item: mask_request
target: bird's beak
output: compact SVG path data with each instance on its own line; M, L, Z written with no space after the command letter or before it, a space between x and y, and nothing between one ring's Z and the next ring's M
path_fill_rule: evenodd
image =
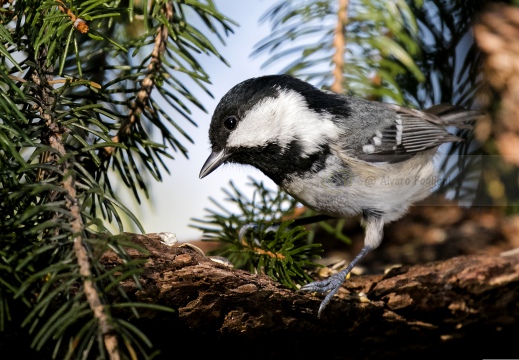
M208 175L225 162L225 160L231 155L224 150L226 149L224 149L220 151L213 151L208 158L204 164L200 172L199 178L201 179Z

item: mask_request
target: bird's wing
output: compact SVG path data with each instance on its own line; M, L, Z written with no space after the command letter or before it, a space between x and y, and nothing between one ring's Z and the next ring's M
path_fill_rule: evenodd
M397 105L389 104L383 104L395 112L396 116L393 121L376 132L362 147L357 156L362 160L370 162L385 162L396 163L407 159L419 152L434 148L444 143L449 142L460 141L461 139L447 132L444 127L451 125L451 122L445 122L444 117L455 111L460 115L459 108L453 107L449 109L440 104L437 108L432 108L430 112L405 108Z

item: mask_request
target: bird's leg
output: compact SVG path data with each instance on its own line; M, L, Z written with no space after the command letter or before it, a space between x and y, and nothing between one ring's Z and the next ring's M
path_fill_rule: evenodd
M322 313L322 312L329 303L334 295L336 294L350 272L368 253L379 245L383 236L383 227L384 223L379 214L369 214L363 218L366 233L363 247L360 252L346 268L322 281L318 281L307 284L300 288L301 290L306 291L322 293L329 292L321 303L318 312L319 319Z

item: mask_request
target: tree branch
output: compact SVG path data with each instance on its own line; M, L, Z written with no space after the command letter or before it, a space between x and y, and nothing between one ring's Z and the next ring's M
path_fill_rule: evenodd
M153 50L151 54L150 62L147 68L147 75L141 82L141 87L137 94L134 102L130 104L130 111L128 115L127 120L123 122L117 134L111 139L115 142L120 143L124 142L130 133L132 127L138 120L140 116L147 108L151 93L156 83L156 74L160 71L162 62L161 58L166 49L168 38L168 27L162 24L157 30ZM162 11L169 23L174 15L172 3L166 2L163 7ZM104 154L105 158L111 156L115 151L116 147L104 147ZM153 111L152 109L148 108L148 111Z
M339 5L336 29L335 28L334 42L335 52L332 60L334 68L333 69L333 75L334 81L331 87L331 90L337 93L343 93L344 91L343 85L344 71L344 56L346 43L345 38L345 27L348 21L348 0L339 0Z
M163 350L165 358L179 349L168 345L173 338L184 347L194 345L199 356L210 355L213 350L212 345L227 348L239 343L242 348L254 349L253 353L226 353L226 359L242 359L280 358L285 354L293 357L346 358L359 359L377 357L389 358L391 354L432 353L438 349L468 343L471 347L464 350L465 354L479 354L482 345L488 344L486 350L501 346L491 342L497 337L502 337L497 343L505 342L505 346L495 350L494 356L516 348L513 342L506 345L507 336L517 333L519 320L519 256L461 256L444 261L409 267L394 268L384 275L352 276L344 285L319 320L316 315L322 297L287 289L266 276L233 269L214 261L187 247L170 247L161 243L159 234L131 235L131 241L150 251L146 256L130 249L130 256L149 259L140 278L140 289L130 279L121 284L128 295L137 301L147 302L173 307L179 312L169 315L146 310L137 320L129 311L126 315L155 340L153 345ZM121 261L114 253L106 253L101 260L108 267L118 265ZM346 347L337 344L352 344ZM111 295L119 297L115 291Z
M84 293L98 323L102 333L105 345L111 360L120 360L117 338L109 322L104 306L94 285L92 273L90 269L90 260L84 245L82 235L84 231L84 226L76 192L75 183L73 157L69 157L59 165L63 175L62 186L66 193L65 203L71 215L70 223L73 235L74 250L79 267L79 271L83 278ZM57 163L59 158L64 158L68 155L62 140L62 130L53 116L54 93L49 83L52 81L52 68L45 65L47 61L47 49L41 47L37 61L38 68L32 72L31 78L38 90L34 97L39 97L38 110L48 129L45 140L56 152L57 156L52 160Z

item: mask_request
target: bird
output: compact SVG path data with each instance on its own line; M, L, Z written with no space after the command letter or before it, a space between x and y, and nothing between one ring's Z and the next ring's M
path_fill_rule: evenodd
M253 166L261 171L300 203L320 214L331 217L342 218L360 215L365 234L363 247L346 268L323 280L311 282L301 287L302 291L326 294L318 309L319 318L350 272L365 256L381 244L384 225L403 217L410 206L430 195L438 178L438 170L433 161L439 146L445 143L463 141L445 129L451 126L468 127L481 113L477 110L471 110L448 104L439 104L424 110L408 108L394 104L370 100L320 89L293 76L284 74L254 77L241 82L230 89L221 99L214 110L209 127L211 153L203 165L199 177L204 178L226 162Z

